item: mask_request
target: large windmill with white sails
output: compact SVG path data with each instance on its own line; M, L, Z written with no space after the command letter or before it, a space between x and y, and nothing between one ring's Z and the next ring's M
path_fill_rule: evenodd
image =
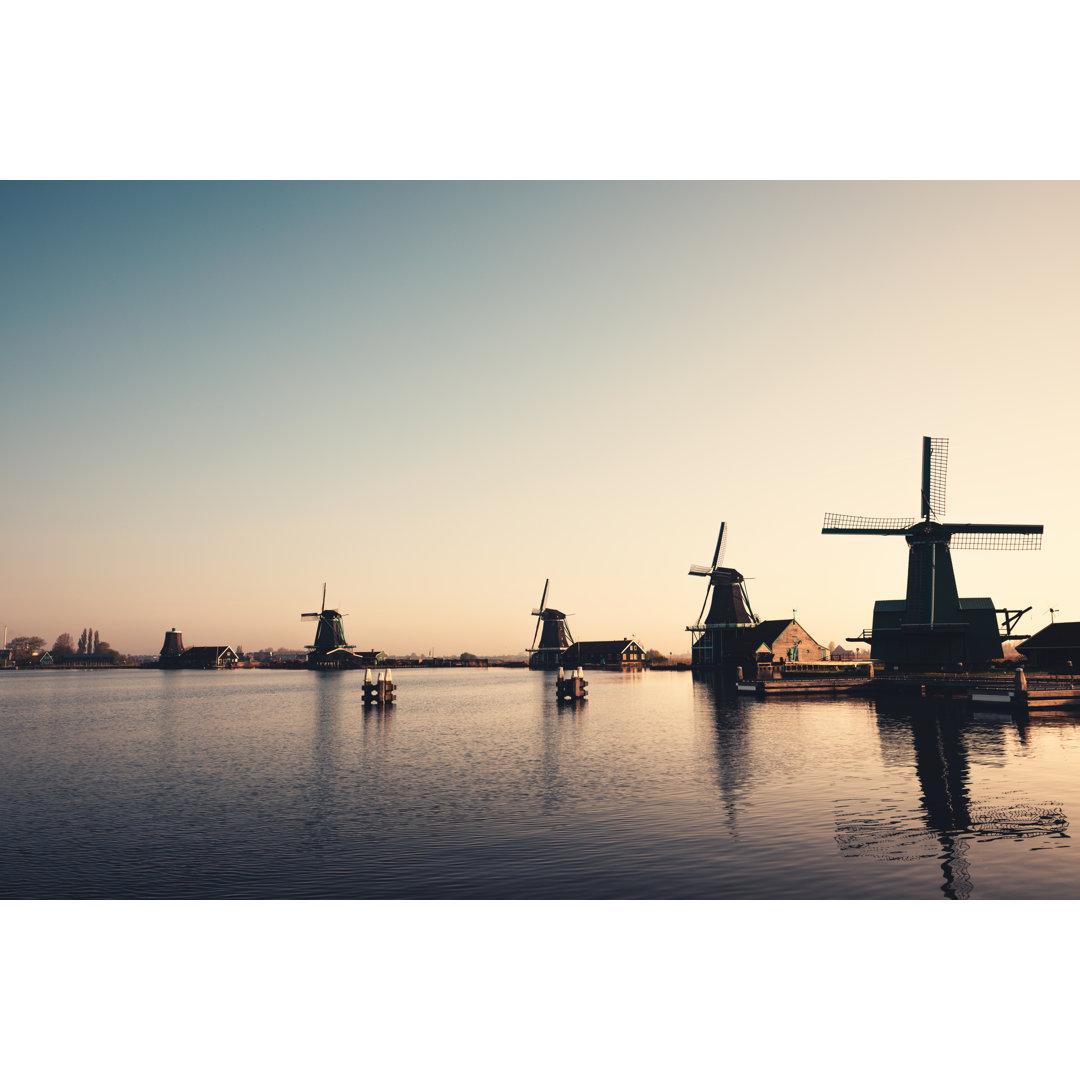
M875 601L872 629L847 640L870 642L873 657L884 664L909 669L934 669L943 666L978 666L1003 656L1002 641L1024 636L1013 633L1016 622L1029 609L997 609L990 597L959 597L949 549L1039 550L1044 526L1031 524L944 523L948 439L923 437L919 518L875 518L826 513L822 533L830 534L903 536L908 546L907 594L904 599Z

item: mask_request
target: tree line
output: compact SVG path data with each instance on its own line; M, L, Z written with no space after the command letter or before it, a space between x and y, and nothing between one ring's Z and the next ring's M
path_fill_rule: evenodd
M110 643L101 639L99 631L92 628L84 628L77 642L70 633L60 633L49 652L54 662L58 662L71 655L88 656L108 656L114 662L121 658L119 651L112 648ZM12 638L8 646L12 649L12 659L17 663L29 661L36 655L45 651L46 639L35 635L25 635Z

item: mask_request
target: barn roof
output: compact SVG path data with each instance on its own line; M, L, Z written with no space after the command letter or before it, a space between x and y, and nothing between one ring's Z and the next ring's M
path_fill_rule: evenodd
M641 645L633 639L615 639L611 640L581 641L573 643L567 650L567 655L571 657L591 655L608 655L625 652L629 647L634 646L641 650Z
M226 645L214 645L212 646L194 646L185 650L182 655L184 662L215 660L223 655L232 653L231 647Z
M804 644L822 647L795 619L776 619L774 620L765 620L753 627L744 629L737 632L731 645L727 647L731 652L740 652L747 654L758 652L765 648L771 650L778 638L793 624L806 635Z
M1050 624L1017 645L1017 651L1026 652L1028 648L1080 648L1080 622L1057 622Z

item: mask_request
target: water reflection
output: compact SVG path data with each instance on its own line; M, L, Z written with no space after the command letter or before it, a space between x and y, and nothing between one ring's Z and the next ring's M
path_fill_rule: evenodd
M985 761L1004 760L1008 751L1006 733L1015 726L1008 718L992 717L985 723L958 704L930 702L902 710L888 704L876 705L878 735L883 757L892 764L912 761L918 782L923 824L917 827L894 805L868 813L863 809L847 809L838 801L837 841L843 854L904 861L935 856L941 862L943 880L941 891L950 899L969 899L974 889L969 858L969 842L1008 838L1067 837L1068 822L1060 804L1035 804L1012 793L1008 800L976 800L971 796L970 759L973 754ZM1020 738L1026 740L1029 721L1025 719Z
M158 747L162 760L171 762L176 759L178 751L177 731L181 712L186 705L186 699L183 677L186 673L181 670L165 668L160 671L160 681L156 687L157 692L157 700L153 715L157 723L155 729L158 736Z
M707 720L715 748L709 758L715 762L717 783L725 810L725 820L729 836L738 840L738 811L740 798L746 795L750 784L751 747L749 710L742 708L736 692L709 673L695 672L693 680L694 712Z
M315 709L316 729L320 734L324 734L336 728L340 720L342 688L342 672L332 670L313 672L316 680Z
M308 783L303 786L304 820L302 825L305 841L316 850L333 840L331 820L335 803L335 780L339 767L341 732L342 697L345 691L343 672L329 670L313 672L315 680L311 768Z
M587 699L559 699L556 694L556 672L544 672L541 691L544 696L541 718L540 740L539 793L542 810L547 815L561 809L574 789L574 777L566 774L562 760L568 748L577 749L584 727L584 721L588 704Z

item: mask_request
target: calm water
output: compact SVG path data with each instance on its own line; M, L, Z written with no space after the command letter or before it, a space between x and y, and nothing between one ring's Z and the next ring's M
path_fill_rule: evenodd
M723 700L711 686L683 673L589 673L590 699L579 707L555 705L551 674L457 669L397 672L398 702L390 708L364 707L356 673L156 671L0 674L0 895L6 898L890 898L1080 898L1080 855L1070 836L1080 809L1080 721L1062 716L1015 720L975 716L946 705L921 709L853 702Z

